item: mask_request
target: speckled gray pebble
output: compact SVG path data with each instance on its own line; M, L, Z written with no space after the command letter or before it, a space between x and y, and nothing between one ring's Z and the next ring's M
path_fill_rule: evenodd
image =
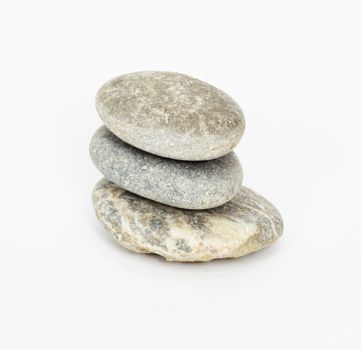
M276 208L264 198L249 189L242 187L238 193L232 200L217 208L199 211L194 211L175 208L151 201L126 191L104 178L96 186L93 192L93 202L96 214L102 224L118 243L126 248L138 253L156 253L171 261L206 261L222 258L233 258L249 254L265 247L275 241L281 236L283 229L282 219Z
M95 165L105 177L123 188L139 195L171 206L190 209L205 209L220 206L234 197L240 189L243 176L241 166L237 157L233 152L223 157L213 160L198 162L188 162L164 158L150 154L127 144L119 139L105 127L100 127L93 137L90 146L90 155Z
M96 98L96 105L98 113L106 126L115 134L124 141L138 148L157 155L174 159L185 160L205 160L217 158L230 152L238 143L244 131L245 123L242 111L236 102L229 96L220 90L204 82L182 74L169 72L139 72L120 76L109 81L100 88Z

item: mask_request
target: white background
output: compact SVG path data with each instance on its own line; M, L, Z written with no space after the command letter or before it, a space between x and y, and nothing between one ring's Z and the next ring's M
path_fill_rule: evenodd
M361 6L358 0L250 1L32 1L0 0L0 158L1 162L0 221L0 348L5 350L20 349L196 349L361 349L361 168L360 161L361 105L360 101L361 83ZM93 132L101 123L94 106L95 92L108 78L138 70L168 70L182 72L207 81L227 92L239 102L246 116L246 132L237 149L245 174L245 184L265 196L278 207L285 221L284 235L276 245L242 259L193 264L167 263L161 258L130 253L112 241L95 218L90 199L92 188L100 176L88 157L88 144Z

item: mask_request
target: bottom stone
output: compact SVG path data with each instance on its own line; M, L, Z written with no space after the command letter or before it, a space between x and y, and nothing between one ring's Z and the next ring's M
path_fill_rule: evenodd
M221 206L205 210L189 210L176 208L161 204L126 191L106 179L102 179L94 188L92 198L97 217L109 233L124 247L138 253L155 253L164 257L169 261L180 261L184 262L201 261L207 261L215 259L240 257L261 249L278 239L281 235L283 230L283 224L281 216L275 207L262 197L249 189L242 187L239 193L230 201Z

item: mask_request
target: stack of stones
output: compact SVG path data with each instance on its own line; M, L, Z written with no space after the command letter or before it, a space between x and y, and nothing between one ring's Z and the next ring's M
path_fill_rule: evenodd
M242 137L245 125L243 114L237 103L225 93L207 83L182 74L166 72L138 72L114 78L101 87L96 98L97 111L105 125L97 130L91 141L90 154L95 165L104 176L93 190L93 203L97 217L109 233L123 246L137 253L153 253L161 255L170 261L207 261L219 258L239 257L261 249L278 239L282 233L283 225L279 212L264 198L242 185L243 174L239 160L232 151Z

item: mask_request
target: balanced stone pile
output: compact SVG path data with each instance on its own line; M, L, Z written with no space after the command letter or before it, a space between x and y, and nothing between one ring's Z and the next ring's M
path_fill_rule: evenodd
M245 126L243 114L237 103L225 93L206 83L182 74L166 72L141 72L121 76L111 80L101 87L96 98L97 111L105 125L96 131L90 145L90 154L94 164L105 177L96 186L93 192L93 202L97 217L109 233L123 246L137 253L156 253L171 261L207 261L219 258L239 257L263 248L278 239L282 233L283 225L279 212L265 199L249 189L242 186L243 173L239 160L232 151L241 139Z

